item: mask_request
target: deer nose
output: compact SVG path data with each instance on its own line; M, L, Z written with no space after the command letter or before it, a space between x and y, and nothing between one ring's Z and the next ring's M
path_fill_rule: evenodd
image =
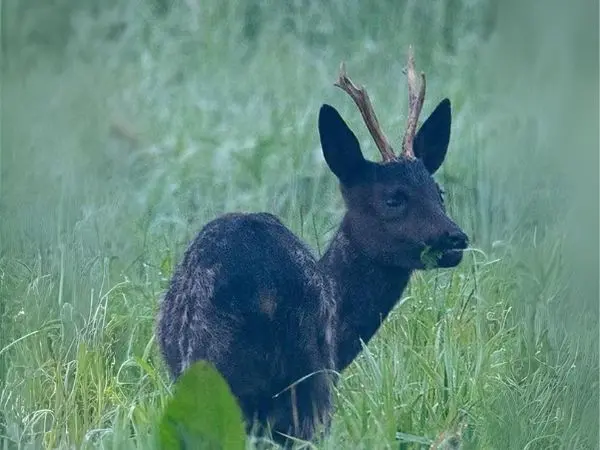
M458 249L465 249L468 245L468 237L465 233L460 230L455 231L447 234L445 241L447 244L447 248Z
M457 230L447 231L442 234L433 245L436 249L444 251L445 250L465 249L468 245L468 237L465 233L458 229Z

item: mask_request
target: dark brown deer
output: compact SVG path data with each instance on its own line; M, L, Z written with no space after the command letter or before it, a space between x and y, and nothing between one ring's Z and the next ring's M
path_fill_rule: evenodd
M198 360L209 361L222 373L238 400L248 423L270 424L273 431L307 440L313 438L319 424L328 427L332 404L332 387L338 373L344 370L361 351L361 340L368 343L399 299L414 270L436 267L455 267L461 260L469 239L447 215L440 189L432 177L445 158L450 137L451 111L449 99L443 99L416 133L417 125L425 94L425 76L415 73L413 54L409 51L407 74L409 92L409 113L401 153L397 157L382 132L365 88L357 88L347 76L343 64L336 85L348 93L357 105L384 160L378 163L365 160L356 137L332 106L323 105L319 111L318 126L325 161L339 180L346 211L338 230L321 260L276 217L267 213L227 214L206 224L193 241L176 269L162 304L157 326L158 341L171 374L175 379L192 363Z

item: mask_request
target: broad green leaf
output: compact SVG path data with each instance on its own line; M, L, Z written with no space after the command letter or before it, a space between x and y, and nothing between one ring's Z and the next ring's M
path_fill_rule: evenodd
M246 435L241 410L227 383L217 370L209 363L201 361L193 364L181 375L174 387L174 395L169 401L161 419L159 430L160 448L168 449L237 450L244 450Z

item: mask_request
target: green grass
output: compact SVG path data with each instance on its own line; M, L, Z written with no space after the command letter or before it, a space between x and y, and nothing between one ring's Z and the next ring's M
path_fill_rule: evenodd
M155 448L156 424L172 390L152 334L158 301L186 244L205 222L226 211L270 211L321 253L342 213L341 197L320 153L315 117L321 102L334 103L357 133L370 158L377 153L355 107L333 83L343 59L353 80L368 87L383 128L394 142L400 142L407 97L402 70L408 44L415 45L417 66L428 74L427 112L445 95L453 101L454 118L450 153L438 177L446 189L450 214L473 238L473 248L458 269L415 274L401 302L357 361L344 374L337 392L332 434L316 448L424 448L441 434L463 425L464 449L595 449L599 448L598 275L598 8L589 2L519 2L465 1L309 1L297 2L141 1L48 1L2 3L2 112L0 178L0 449L65 448Z

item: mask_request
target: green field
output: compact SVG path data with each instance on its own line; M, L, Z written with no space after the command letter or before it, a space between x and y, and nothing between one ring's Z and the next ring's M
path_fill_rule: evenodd
M473 246L458 269L416 273L401 302L338 385L332 433L325 441L311 444L320 449L425 449L442 433L462 428L463 449L599 449L598 201L598 5L593 2L458 0L436 1L299 0L288 2L193 0L174 2L163 0L1 0L2 49L0 189L0 450L50 448L155 449L156 422L172 390L152 333L158 302L187 243L207 220L229 211L267 211L276 214L320 254L344 212L334 176L327 170L318 141L317 116L321 103L332 103L353 127L370 159L380 158L353 102L333 85L342 59L354 81L367 86L383 128L398 147L403 132L407 102L404 67L408 44L414 44L417 67L427 73L426 115L445 95L453 101L453 129L448 159L436 177L445 188L449 213L471 237Z

